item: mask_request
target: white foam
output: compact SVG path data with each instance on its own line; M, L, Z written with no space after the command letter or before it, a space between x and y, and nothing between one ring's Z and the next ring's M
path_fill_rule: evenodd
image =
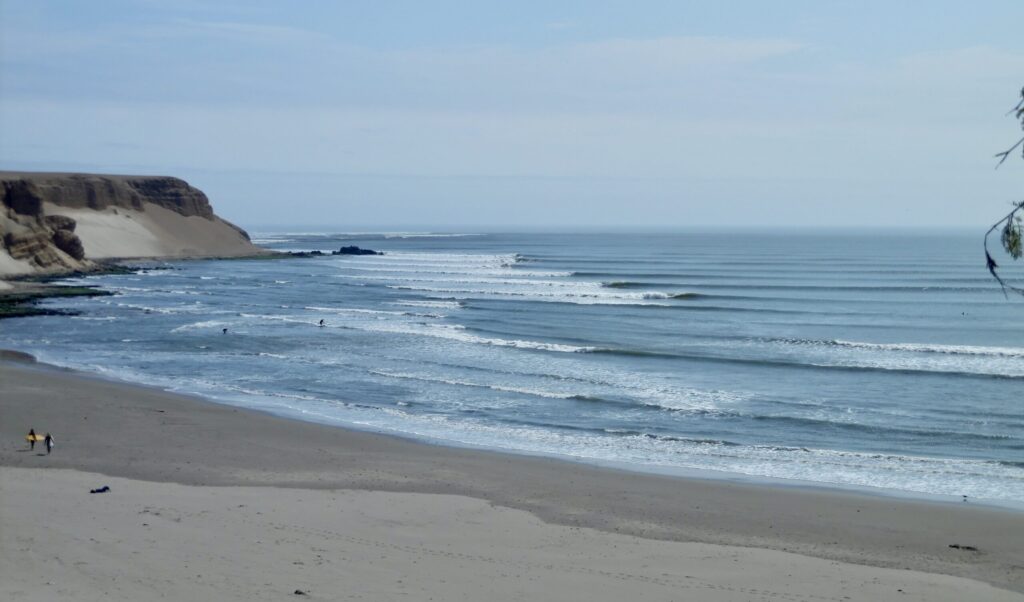
M1024 358L1024 348L1016 347L1005 347L958 345L903 343L872 343L852 341L836 340L830 343L839 346L860 349L890 351L900 351L920 353L932 353L954 355L968 355Z
M512 267L496 269L486 268L479 268L453 269L448 266L439 266L435 267L420 265L412 265L403 268L397 265L386 267L375 266L371 267L356 266L347 263L336 266L347 271L380 273L411 274L435 274L447 276L456 275L505 277L535 278L556 278L573 276L573 272L565 271L552 271L522 270Z
M251 240L252 243L257 245L266 244L286 243L295 241L295 238L271 237L253 237Z
M208 329L220 329L231 324L229 322L214 320L207 320L183 325L175 328L170 331L172 333L187 332L185 331Z
M410 373L398 373L371 369L370 373L386 377L452 385L487 389L496 391L516 393L555 399L571 399L577 394L555 392L544 390L485 383L479 383L457 379L449 379Z
M414 307L418 307L444 309L459 309L464 306L459 302L453 301L427 300L406 300L408 301L389 302L390 305Z
M1012 377L1024 377L1024 348L1005 347L906 343L872 343L855 341L796 339L766 340L752 339L746 343L755 346L767 345L784 359L816 366L858 368L885 370L907 370L931 372L963 373ZM731 346L740 344L734 340L706 344L717 346Z
M305 306L304 309L313 311L317 311L341 314L354 314L377 315L390 315L397 316L408 315L408 312L377 310L358 308L326 307L327 306Z
M635 305L648 305L669 306L665 303L654 303L652 299L668 299L669 295L662 293L607 293L578 284L575 291L569 290L556 291L524 288L510 290L456 287L418 286L412 285L386 285L389 289L412 291L443 295L458 298L517 297L531 300L580 304Z
M592 289L593 287L586 283L567 281L532 279L505 277L450 278L446 277L400 276L376 276L341 274L334 277L361 280L396 282L419 282L457 284L487 284L497 286L508 286L559 287L575 289L583 288ZM650 293L657 295L663 295L659 298L668 298L668 294L660 293Z
M369 324L361 326L351 326L355 329L366 331L423 336L452 340L464 343L564 353L583 353L592 351L596 348L526 340L491 338L475 335L466 331L464 326L444 324L418 324L412 323L400 324L385 322L377 324Z
M116 306L143 311L149 313L154 313L167 314L180 313L187 310L181 309L161 308L142 305L125 303L116 303Z

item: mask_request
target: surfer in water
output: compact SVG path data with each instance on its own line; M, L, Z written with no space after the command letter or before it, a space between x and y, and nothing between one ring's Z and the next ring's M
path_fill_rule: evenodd
M223 328L222 330L222 334L226 334L228 333L228 329L227 328Z
M324 327L325 325L325 321L324 319L320 319L319 324L320 327Z

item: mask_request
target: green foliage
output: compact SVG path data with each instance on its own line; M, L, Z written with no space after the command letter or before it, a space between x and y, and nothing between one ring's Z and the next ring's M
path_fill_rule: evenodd
M1022 223L1020 215L1013 219L1007 220L1001 234L1001 241L1004 248L1009 255L1015 259L1020 259L1024 253L1022 249Z

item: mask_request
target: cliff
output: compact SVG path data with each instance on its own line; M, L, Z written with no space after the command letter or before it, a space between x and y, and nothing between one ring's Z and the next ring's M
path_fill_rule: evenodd
M0 278L18 274L55 273L93 268L95 259L165 257L171 258L255 255L264 251L251 243L245 231L216 216L205 194L182 180L171 177L100 175L88 174L14 172L0 172Z

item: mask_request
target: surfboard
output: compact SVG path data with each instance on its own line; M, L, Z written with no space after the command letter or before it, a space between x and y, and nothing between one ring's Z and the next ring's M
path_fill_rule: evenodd
M43 435L35 434L37 435L26 435L25 437L26 441L33 441L41 442L45 440L45 436Z

